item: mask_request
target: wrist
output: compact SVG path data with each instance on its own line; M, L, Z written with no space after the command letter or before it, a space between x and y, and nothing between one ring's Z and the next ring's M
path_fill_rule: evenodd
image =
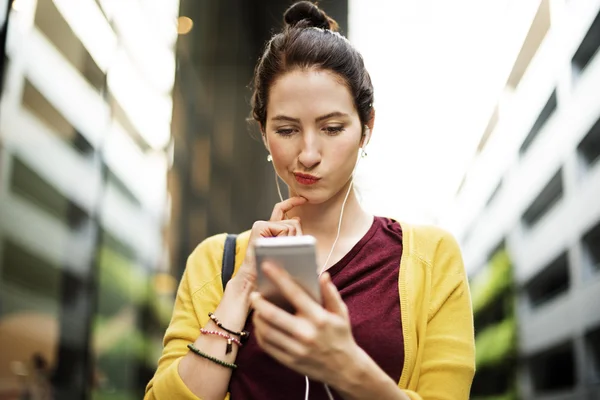
M246 320L250 309L250 296L251 290L249 290L248 285L242 285L239 279L232 278L227 285L220 303L214 313L223 326L231 330L237 331L241 331L245 325ZM214 324L217 329L219 328Z
M250 295L255 289L255 284L256 278L251 274L247 273L245 265L242 265L238 273L233 277L230 280L225 287L223 299L229 301L240 302L249 309L250 305Z
M356 345L357 350L355 351L351 361L346 364L348 366L343 369L343 373L338 375L339 381L332 385L340 394L345 399L360 399L365 398L363 393L365 388L374 386L385 385L386 381L391 380L379 367L362 348Z

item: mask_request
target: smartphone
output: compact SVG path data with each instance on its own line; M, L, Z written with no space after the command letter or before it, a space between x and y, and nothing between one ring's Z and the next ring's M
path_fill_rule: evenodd
M254 241L254 251L257 269L257 284L258 290L265 299L289 312L295 312L294 308L269 278L264 275L261 266L263 262L268 261L286 270L293 279L317 302L321 305L321 297L318 278L316 255L316 239L308 234L301 236L294 236L259 238Z

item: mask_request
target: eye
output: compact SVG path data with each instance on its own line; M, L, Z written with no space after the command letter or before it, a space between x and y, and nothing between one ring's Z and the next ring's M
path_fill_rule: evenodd
M291 136L294 132L294 129L292 128L280 128L275 131L275 133L282 136L287 137Z
M329 127L324 127L323 129L327 134L332 135L336 135L344 131L344 127L342 126L327 126Z

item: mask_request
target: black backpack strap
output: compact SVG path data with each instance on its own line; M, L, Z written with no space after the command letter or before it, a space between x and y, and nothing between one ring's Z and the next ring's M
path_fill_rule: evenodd
M224 291L228 282L231 278L233 274L235 265L236 243L237 235L233 234L228 234L225 240L222 262L222 285Z

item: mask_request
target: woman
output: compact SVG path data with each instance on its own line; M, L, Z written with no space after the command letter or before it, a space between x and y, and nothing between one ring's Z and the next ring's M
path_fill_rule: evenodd
M474 335L468 286L458 246L451 236L439 229L412 226L386 218L372 216L361 207L352 189L352 175L374 127L373 88L361 56L345 38L335 32L337 24L311 2L298 2L285 11L285 29L270 40L256 68L252 101L253 113L277 175L288 185L291 197L276 204L269 221L256 221L251 230L238 236L235 274L223 291L220 274L225 235L208 238L190 256L178 293L172 319L164 340L165 347L155 375L146 390L146 399L235 399L328 399L468 399L474 368ZM320 277L323 305L312 300L283 271L272 265L260 266L297 310L292 315L253 293L256 271L249 243L259 237L310 234L317 238L317 262L324 272ZM399 175L391 184L402 184Z

